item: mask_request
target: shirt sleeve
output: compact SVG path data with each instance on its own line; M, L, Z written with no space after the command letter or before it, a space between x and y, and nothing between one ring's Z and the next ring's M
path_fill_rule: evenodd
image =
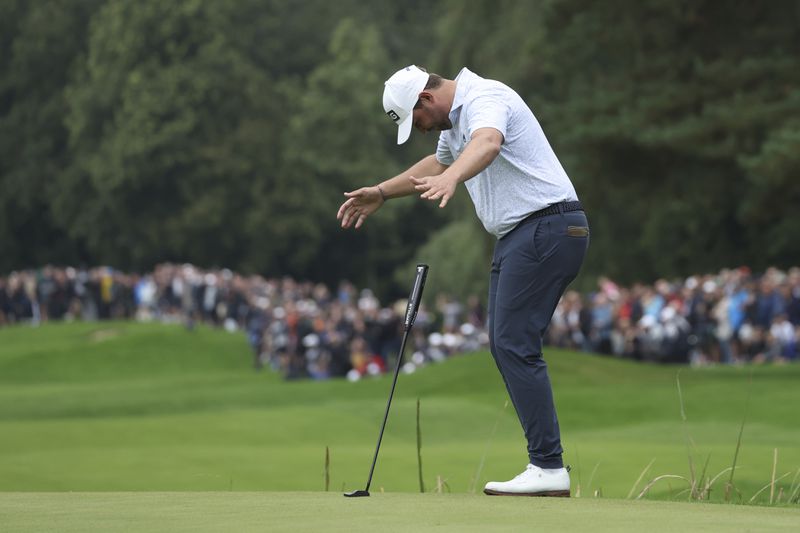
M468 132L468 137L471 138L475 131L479 129L489 127L497 130L502 134L504 139L507 137L507 129L511 114L511 110L507 103L502 99L500 95L492 94L477 96L467 108Z
M436 158L438 162L444 165L448 166L452 165L455 160L448 144L445 138L445 132L441 132L439 136L436 152Z

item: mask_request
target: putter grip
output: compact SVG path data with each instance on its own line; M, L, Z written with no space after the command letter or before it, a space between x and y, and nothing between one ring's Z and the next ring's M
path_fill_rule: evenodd
M410 330L413 325L416 318L421 300L427 274L429 266L425 264L418 264L416 267L416 276L413 288L408 301L404 326L406 331Z

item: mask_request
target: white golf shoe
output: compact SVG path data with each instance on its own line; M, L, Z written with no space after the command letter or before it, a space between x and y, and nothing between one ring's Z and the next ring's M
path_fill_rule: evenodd
M509 481L503 482L489 482L485 485L484 493L488 495L529 496L545 496L570 497L570 480L567 468L551 469L543 469L529 463L524 471Z

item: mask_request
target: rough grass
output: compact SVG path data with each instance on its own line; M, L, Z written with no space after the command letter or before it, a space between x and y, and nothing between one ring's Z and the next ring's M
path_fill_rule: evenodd
M254 373L244 337L202 327L190 333L178 326L111 323L2 328L0 338L0 491L323 491L325 448L330 447L330 491L361 489L366 479L390 383L390 376L352 384L344 381L286 383L270 372ZM560 418L567 462L572 465L573 494L582 497L625 498L662 474L690 477L687 453L692 455L694 467L712 478L732 464L748 392L750 400L734 481L733 501L747 501L772 480L774 449L778 450L776 478L792 471L753 501L764 504L782 494L780 505L798 509L787 501L800 460L800 430L797 420L799 366L683 369L680 377L686 424L682 422L676 386L676 368L640 364L551 349L547 354ZM512 408L502 411L506 393L489 354L481 353L456 358L407 376L401 374L373 482L372 491L417 492L416 399L421 399L422 453L425 485L463 494L491 479L507 479L521 471L526 461L525 445ZM651 487L644 498L686 501L690 497L681 481L666 477ZM710 489L710 501L722 501L727 474Z

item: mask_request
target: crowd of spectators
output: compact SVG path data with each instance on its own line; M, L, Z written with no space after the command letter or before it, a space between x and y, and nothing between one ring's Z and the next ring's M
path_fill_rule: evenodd
M395 361L403 331L405 300L383 307L371 290L358 288L345 280L333 291L323 284L241 275L228 270L203 270L191 265L161 264L148 274L127 274L108 267L85 269L47 267L37 270L18 271L0 279L0 325L23 322L36 325L50 320L131 320L181 323L191 329L200 322L235 332L244 332L252 349L254 368L269 366L289 379L309 377L319 379L342 375L354 380L369 374L380 374ZM477 298L463 304L441 295L436 300L437 313L421 306L407 349L406 373L431 361L440 361L455 353L480 349L488 345L483 314Z
M787 271L771 268L759 275L754 275L748 268L726 269L714 275L693 276L680 280L658 280L652 286L639 284L623 288L607 278L600 278L596 292L585 295L570 291L565 294L558 306L548 331L548 344L640 360L688 363L699 365L718 363L735 364L741 363L782 362L797 360L800 341L800 268L794 267Z
M203 323L246 334L256 369L268 367L290 379L346 376L352 380L383 372L394 362L402 339L405 299L383 306L369 289L359 289L344 280L333 290L322 284L241 275L227 270L203 270L191 265L162 264L147 274L128 274L106 267L83 269L50 267L14 272L0 279L0 326L21 322L35 324L52 320L81 320L128 319L182 323L188 328ZM673 281L659 280L654 284L623 287L606 278L600 278L596 291L584 294L569 290L558 305L545 340L550 345L640 360L694 364L796 361L800 339L800 267L786 272L771 268L758 276L743 268ZM431 307L422 306L412 333L403 370L409 373L427 363L488 346L487 319L478 296L463 302L439 294Z

